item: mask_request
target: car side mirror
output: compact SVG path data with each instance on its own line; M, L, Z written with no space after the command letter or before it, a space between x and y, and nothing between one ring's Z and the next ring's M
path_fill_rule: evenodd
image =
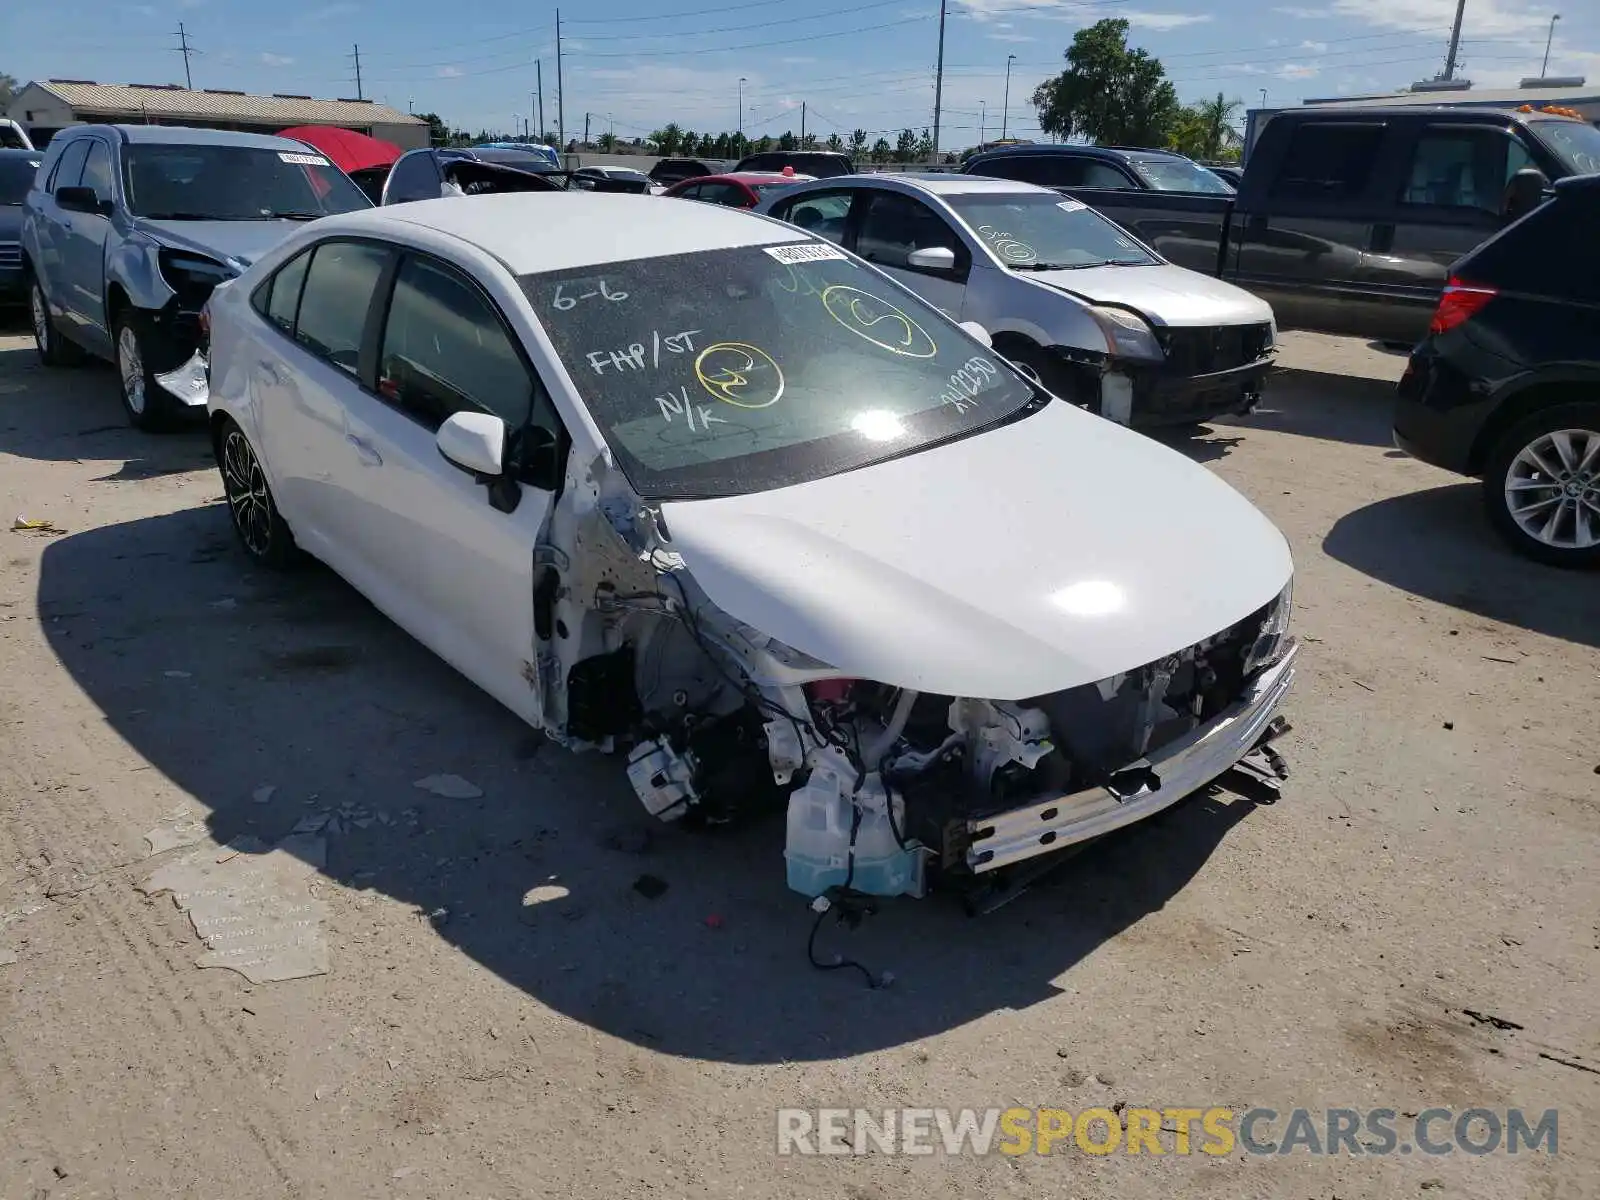
M929 271L951 271L955 268L956 258L954 251L947 247L936 246L916 249L910 252L907 259L908 266L913 269Z
M992 339L989 333L983 325L975 321L963 321L959 323L961 328L986 347L992 348Z
M1543 172L1534 167L1526 167L1516 171L1508 182L1504 192L1502 204L1502 215L1508 222L1516 220L1537 207L1543 200L1545 191L1550 187L1550 182Z
M490 503L502 512L512 512L520 499L520 491L515 480L508 475L505 468L507 431L505 423L500 417L485 413L462 411L449 416L436 432L436 445L442 456L453 465L472 475L477 483L488 485Z
M64 186L56 190L55 197L58 206L65 210L95 215L108 216L112 210L111 202L101 200L93 188L82 186Z

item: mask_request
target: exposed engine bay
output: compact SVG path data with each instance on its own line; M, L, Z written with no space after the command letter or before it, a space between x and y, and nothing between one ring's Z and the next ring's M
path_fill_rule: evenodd
M972 887L987 873L1080 842L1170 804L1228 769L1276 733L1255 733L1287 688L1289 595L1178 653L1095 682L1017 701L938 695L851 677L731 617L711 603L671 544L657 511L625 494L602 498L596 488L586 514L559 504L548 537L536 560L535 627L543 654L529 676L543 691L546 730L570 749L626 750L630 782L646 810L664 822L718 823L787 810L786 861L789 887L810 898L840 889L877 896L922 895L936 886ZM1161 778L1162 749L1192 743L1207 752L1205 779ZM1246 729L1236 717L1265 713L1246 743L1231 749L1213 728ZM1025 817L1036 824L1020 843L1002 827ZM1270 705L1249 699L1268 675L1275 681Z

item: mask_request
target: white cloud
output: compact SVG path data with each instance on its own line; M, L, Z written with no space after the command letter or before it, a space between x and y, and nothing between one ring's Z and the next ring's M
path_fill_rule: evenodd
M1145 28L1157 31L1167 31L1192 25L1211 22L1214 17L1210 14L1188 14L1124 10L1118 14L1136 28Z
M1319 54L1324 53L1328 50L1328 43L1308 40L1303 40L1298 48Z
M1267 73L1266 69L1257 65L1256 64L1227 64L1221 65L1216 68L1217 73L1222 76L1236 75L1240 76L1263 75Z
M1330 9L1316 9L1298 6L1280 6L1272 8L1273 12L1299 19L1315 20L1328 18L1334 15Z
M986 35L988 40L992 40L1011 43L1030 43L1040 40L1030 35L1011 33L993 33Z
M262 52L259 57L261 63L270 67L286 67L294 64L295 59L291 57L268 52Z
M1290 63L1285 63L1273 72L1279 79L1294 80L1311 78L1319 74L1319 68L1313 65Z
M1330 0L1329 8L1336 15L1347 17L1384 29L1430 33L1448 31L1453 22L1457 5L1456 0ZM1509 5L1508 0L1478 0L1468 10L1468 37L1482 38L1524 33L1542 32L1547 28L1550 14L1549 10L1533 11Z
M436 69L436 77L441 78L457 78L462 77L463 73L460 68L452 65L447 65Z

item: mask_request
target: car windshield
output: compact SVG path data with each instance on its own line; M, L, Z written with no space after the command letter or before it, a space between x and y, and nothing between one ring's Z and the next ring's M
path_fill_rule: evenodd
M320 153L307 149L153 143L135 143L126 147L127 165L126 189L129 207L133 214L155 219L232 220L309 219L371 207L371 203L353 182Z
M1233 189L1210 171L1191 161L1182 158L1130 156L1130 160L1151 185L1154 190L1222 194L1231 194Z
M37 172L40 157L15 156L9 155L0 156L0 205L13 206L22 204Z
M923 302L827 243L811 241L777 246L733 248L628 261L523 277L522 286L623 470L641 496L658 499L726 496L792 485L928 448L1030 412L1047 399L980 343Z
M1531 128L1539 138L1562 162L1574 174L1587 174L1600 173L1600 129L1581 121L1569 119L1549 119L1531 123Z
M1017 270L1093 267L1107 265L1153 265L1160 262L1119 227L1080 202L1044 192L958 193L943 197L1002 262Z

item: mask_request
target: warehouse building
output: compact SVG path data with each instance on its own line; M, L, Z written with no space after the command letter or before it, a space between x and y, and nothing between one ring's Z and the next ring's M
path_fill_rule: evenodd
M424 120L366 99L323 99L287 94L259 95L219 89L189 89L176 85L106 84L90 81L53 79L29 83L17 92L4 115L26 127L34 144L40 148L60 129L77 124L165 124L272 134L299 125L325 125L349 129L393 143L403 150L427 147L430 129Z

